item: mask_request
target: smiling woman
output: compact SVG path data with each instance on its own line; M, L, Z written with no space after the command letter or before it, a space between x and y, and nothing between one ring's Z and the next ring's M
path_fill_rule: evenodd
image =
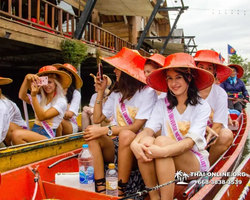
M63 88L67 88L71 83L71 77L66 73L62 71L57 70L54 66L46 66L41 68L37 74L28 74L25 78L19 92L19 98L32 105L35 113L35 122L32 131L26 130L14 130L11 139L14 144L21 144L55 137L55 131L61 122L63 118L65 112L67 108L67 104L63 92ZM40 81L39 76L43 76L48 76L48 84L43 86L39 86L38 84ZM28 88L31 88L31 92L29 96L27 93Z
M205 171L209 169L208 153L205 149L206 145L205 134L206 126L211 110L207 102L200 98L198 91L212 85L214 80L212 74L202 69L196 67L194 60L192 56L184 53L177 53L166 57L164 67L154 71L147 77L147 82L149 86L156 90L163 92L167 92L167 97L164 99L159 99L156 104L149 119L146 124L144 130L139 133L131 144L131 148L138 161L139 168L146 186L150 188L158 184L160 185L174 180L176 170L181 170L187 173L198 171ZM161 188L161 199L173 199L174 191L174 185L171 185ZM159 191L153 191L149 193L151 199L160 199ZM155 137L155 135L161 128L161 136Z

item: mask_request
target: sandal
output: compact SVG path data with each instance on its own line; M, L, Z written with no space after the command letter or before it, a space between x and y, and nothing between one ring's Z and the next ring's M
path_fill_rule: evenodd
M106 191L106 184L106 179L104 178L100 179L95 180L95 188L97 193L101 193L105 191ZM100 186L101 186L105 187L105 189L100 190L100 192L97 188Z
M122 194L117 195L120 197L124 197L125 195L125 193L126 187L128 183L122 183L122 182L121 178L118 182L118 190L122 192Z

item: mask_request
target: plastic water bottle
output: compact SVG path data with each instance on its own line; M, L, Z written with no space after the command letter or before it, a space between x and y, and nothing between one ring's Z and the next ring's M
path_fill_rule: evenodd
M116 169L115 170L115 165L112 163L110 163L108 167L109 168L106 173L106 194L109 195L114 196L118 196L118 173Z
M81 189L90 191L95 192L94 173L94 160L93 156L88 147L88 144L83 144L82 148L83 148L78 157L79 169L79 175L80 187Z

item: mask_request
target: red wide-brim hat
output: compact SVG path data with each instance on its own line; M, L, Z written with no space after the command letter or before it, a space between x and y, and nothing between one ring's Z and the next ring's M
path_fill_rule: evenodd
M69 88L68 87L71 85L72 81L72 80L69 74L63 71L58 70L55 66L43 66L45 67L40 68L38 73L36 74L39 76L44 76L42 75L46 76L46 74L57 74L59 76L59 80L58 80L60 84L61 84L63 89Z
M237 74L237 78L241 78L243 76L244 72L244 70L240 65L236 64L230 64L227 66L231 68L232 67L236 68Z
M147 58L147 60L151 60L155 62L161 66L162 68L164 66L165 58L163 55L159 54L155 54L151 55L151 56Z
M78 74L76 68L72 65L68 63L64 63L66 64L61 65L63 64L53 64L53 66L55 66L58 70L59 68L59 70L63 68L64 69L68 70L69 71L74 75L76 82L76 89L78 89L82 87L83 83L82 79L81 78Z
M230 68L225 65L223 65L221 60L220 57L219 53L215 52L217 51L209 50L200 50L198 51L197 51L194 57L195 62L206 62L211 63L216 65L216 76L219 80L221 84L223 82L231 75L232 71Z
M0 77L0 85L6 85L11 83L14 81L12 79L3 77Z
M105 58L101 57L102 60L108 63L118 69L129 75L138 80L146 84L146 79L144 73L144 67L146 60L137 50L132 50L125 47L123 47L116 55L111 57Z
M166 70L178 68L186 68L190 69L190 73L194 79L196 85L199 90L202 90L212 85L214 81L214 77L213 74L203 69L197 67L193 58L191 55L184 53L176 53L170 55L166 57L165 62L163 68L160 68L150 73L146 80L148 85L157 91L166 92L168 91L168 87L166 79Z

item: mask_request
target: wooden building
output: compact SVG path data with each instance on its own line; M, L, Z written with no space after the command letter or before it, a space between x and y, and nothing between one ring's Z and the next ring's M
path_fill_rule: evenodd
M79 0L64 0L68 5L67 9L59 4L58 5L56 0L0 0L0 76L13 78L14 82L12 84L2 87L3 93L8 95L12 99L20 106L22 102L17 98L19 89L24 77L27 73L36 73L41 66L57 63L64 63L60 47L61 40L69 39L73 39L78 21L87 1ZM100 47L103 56L111 56L118 52L122 47L135 48L139 38L143 31L157 1L153 0L97 0L96 4L91 14L90 19L85 29L81 40L87 44L89 58L82 63L80 72L84 83L82 90L83 104L87 103L94 90L93 81L89 74L97 72L95 56L96 47ZM158 12L148 32L147 36L167 36L170 32L170 24L168 16L168 12ZM149 39L144 41L139 52L144 56L149 56L151 52L158 52L164 41L160 40ZM185 47L184 40L180 40L178 49L168 44L167 48L171 49L168 53L174 53L178 51L184 51ZM105 67L103 72L111 75L113 70L111 67ZM166 2L161 7L167 7ZM155 47L152 43L157 44L159 47Z

